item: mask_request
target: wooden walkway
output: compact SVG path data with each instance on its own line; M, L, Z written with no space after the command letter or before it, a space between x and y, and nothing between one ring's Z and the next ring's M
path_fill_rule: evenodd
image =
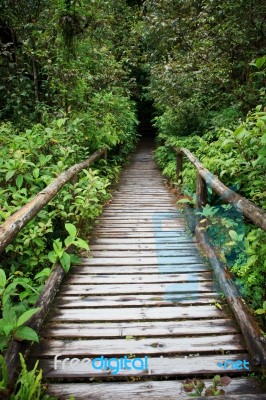
M254 378L247 378L245 369L226 371L217 365L228 360L249 360L249 356L241 333L214 283L211 268L199 253L196 243L191 235L187 233L183 216L175 205L176 199L167 189L160 172L152 159L152 144L142 144L123 173L118 187L113 193L113 200L105 209L94 230L91 245L91 257L82 259L82 263L74 267L63 283L41 333L42 340L32 353L32 360L39 359L50 393L66 400L72 393L76 399L185 399L189 398L182 388L182 380L196 376L208 383L215 374L228 374L234 379L224 390L235 398L245 399L243 393L263 393ZM148 357L148 368L141 371L123 369L114 375L110 370L94 369L91 362L83 363L77 361L69 364L72 359L96 358L101 356L123 358ZM216 306L215 301L222 305L222 309ZM63 358L70 358L63 363Z

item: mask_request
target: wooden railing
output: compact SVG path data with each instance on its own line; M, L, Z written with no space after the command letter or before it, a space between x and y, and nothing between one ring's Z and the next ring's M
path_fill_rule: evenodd
M30 221L51 201L62 188L67 183L77 176L76 175L84 169L90 166L90 164L100 157L106 155L106 149L102 148L94 153L86 160L73 166L61 174L50 184L46 188L40 192L30 201L11 216L0 226L0 253L4 250L9 243L11 243L14 238L26 225Z
M238 322L245 339L247 347L252 356L253 364L266 372L266 340L252 313L241 296L239 294L234 282L233 276L225 264L221 262L220 258L216 250L212 245L206 232L206 223L201 224L199 219L195 232L198 240L209 260L213 268L215 276ZM227 203L231 204L249 220L261 229L266 230L266 212L242 196L234 192L226 186L206 168L199 161L188 149L173 147L177 155L176 174L178 178L182 180L183 155L185 155L189 160L197 169L196 196L196 209L200 211L207 202L207 186L211 187L216 194L220 196L221 201Z
M30 221L53 199L66 183L76 179L77 174L92 164L96 160L102 156L107 157L107 151L105 147L93 153L87 160L73 166L61 174L50 184L19 210L6 220L0 227L0 254L5 248L26 225ZM54 267L41 293L34 306L41 309L28 321L27 325L33 329L38 333L46 315L65 274L64 270L58 262ZM26 354L31 344L27 342L12 340L6 352L5 357L8 373L9 388L12 388L18 375L20 366L19 353Z
M207 203L207 185L212 188L215 193L220 196L220 198L223 202L231 204L247 218L260 228L266 231L266 212L262 209L258 207L248 200L240 195L236 193L226 186L220 180L201 164L199 160L187 149L174 147L173 149L177 154L177 170L176 168L177 178L181 177L183 161L183 153L187 157L192 164L196 167L197 171L196 198L196 207L199 209Z

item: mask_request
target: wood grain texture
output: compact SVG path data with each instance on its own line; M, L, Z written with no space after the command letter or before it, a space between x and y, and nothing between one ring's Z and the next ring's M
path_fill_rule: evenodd
M133 283L129 284L120 284L114 285L110 284L94 285L80 285L76 284L74 285L62 284L61 287L60 293L66 295L76 295L83 294L81 295L92 294L102 294L100 295L109 294L113 295L116 294L146 294L151 293L158 294L163 294L166 296L171 293L183 293L184 298L191 293L195 293L216 292L215 283L213 282L189 282L185 283L170 283L150 284L146 283L138 284Z
M71 276L66 279L65 283L72 284L115 284L148 283L168 283L191 282L212 281L212 273L208 272L189 272L191 273L168 274L166 273L162 274L158 273L154 274L122 274L100 275L76 274Z
M128 336L138 337L183 336L193 336L218 334L239 333L239 327L229 319L209 319L207 320L187 320L179 321L125 322L116 323L112 322L107 322L94 324L88 323L57 323L48 323L42 332L42 336L49 338L64 338L68 339L73 338L97 338L101 337L112 338L125 338ZM74 302L72 298L70 302Z
M63 400L68 399L71 394L75 393L76 400L123 400L141 399L158 400L189 400L188 394L184 392L183 388L182 381L175 380L165 381L155 381L139 382L100 383L90 384L86 383L58 384L49 384L48 391L51 395L58 396ZM255 378L234 378L229 386L225 388L227 395L217 399L221 400L265 400L266 396L263 388ZM211 380L203 380L207 387L211 385ZM194 398L197 400L202 400L207 398L205 397L201 398ZM247 395L245 390L249 390L251 394Z
M160 320L183 319L225 318L227 314L225 310L218 309L213 305L204 305L198 306L188 306L156 307L157 308L147 307L103 309L99 310L95 309L62 309L58 310L54 309L51 313L53 315L50 319L48 315L48 320L61 321L129 321L135 320L137 321L144 320Z
M174 376L182 373L184 377L213 373L224 375L229 372L222 371L217 364L220 362L224 362L229 358L226 356L222 356L216 355L214 356L204 356L166 357L149 357L147 370L140 371L131 369L131 370L122 369L114 376L118 378L131 376L148 378L151 374L153 377L164 376ZM54 360L48 359L42 359L40 362L40 367L46 371L46 378L53 379L57 378L58 379L67 378L72 380L92 377L97 379L104 377L110 377L112 374L104 369L94 369L89 360L75 364L73 361L71 366L70 361L75 357L69 357L69 360L62 365L62 360L65 356L63 355L57 359L56 370ZM242 353L238 354L230 354L230 358L232 361L236 361L240 359L244 359L249 363L249 358L247 353ZM246 371L244 367L240 369L234 375L239 375ZM79 357L80 361L88 357ZM87 358L93 359L93 356Z
M104 274L128 274L126 275L141 273L142 275L158 273L161 274L173 273L177 274L196 273L202 271L213 271L210 267L204 264L184 264L180 264L170 265L160 265L159 267L155 265L150 265L142 266L144 265L136 266L138 265L122 266L91 266L79 265L73 266L72 270L73 274L95 274L99 275Z
M173 337L163 338L134 338L129 340L125 339L115 339L75 340L43 339L38 348L35 352L35 356L52 357L57 354L64 356L89 356L98 357L99 355L112 356L132 354L136 355L173 354L184 354L213 352L218 354L217 358L226 351L243 351L245 347L242 336L238 334L227 334L225 335L220 335L192 337L183 337L177 338Z

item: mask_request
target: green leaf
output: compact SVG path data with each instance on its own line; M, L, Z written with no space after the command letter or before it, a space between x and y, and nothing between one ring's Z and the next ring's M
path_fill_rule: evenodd
M60 118L62 119L58 119L56 122L57 126L60 128L64 125L67 119L65 118Z
M16 172L16 170L11 170L12 171L9 171L6 173L6 177L5 178L6 182L12 178Z
M33 176L36 180L39 176L39 172L40 172L39 168L35 168L33 171Z
M264 57L261 57L255 60L255 64L258 69L260 69L266 62L266 56L262 56Z
M70 254L71 263L75 263L76 264L80 263L80 257L75 254Z
M220 375L215 375L213 379L213 384L216 386L220 384L221 380L221 379Z
M8 371L6 362L3 356L1 354L0 356L0 363L2 367L1 371L2 379L0 382L0 389L5 389L7 388L8 380Z
M35 275L35 279L37 279L43 277L49 277L51 273L51 268L45 268L37 274Z
M7 280L5 272L3 269L0 269L0 287L3 287L1 288L5 287Z
M265 313L266 313L266 310L264 309L257 309L255 312L256 314L261 315Z
M25 326L20 326L16 331L14 337L15 339L20 340L27 340L37 342L39 342L39 338L37 334L32 328Z
M54 264L56 262L57 258L56 253L55 255L55 251L50 251L48 254L48 258L50 262Z
M72 244L73 244L74 240L75 240L74 237L70 236L68 236L64 241L65 246L68 247Z
M73 224L67 223L65 225L65 229L67 230L69 234L72 238L76 237L77 233L77 229L76 228Z
M60 239L56 239L53 243L54 253L55 251L56 256L60 258L61 256L62 258L63 250L64 252L62 245L62 241L61 243Z
M20 174L16 179L16 184L18 189L20 189L23 183L23 178L24 180L23 175Z
M8 337L13 330L14 330L15 326L14 324L10 324L6 323L5 326L2 327L2 331L3 331L6 337Z
M18 319L17 324L18 327L22 325L26 322L35 314L41 309L39 308L34 308L29 310L28 310L21 315Z
M89 247L87 243L82 239L79 238L77 239L72 243L76 246L80 248L82 248L88 250L89 250Z
M215 308L217 308L221 310L222 310L222 307L220 303L216 302L215 303L214 305L217 307Z
M70 268L70 255L68 253L64 252L62 256L59 258L61 259L59 259L62 266L66 273L67 272L68 272Z
M238 235L237 232L236 232L232 230L230 230L229 233L230 237L235 241L239 240L238 239Z
M9 323L16 324L17 318L15 311L9 299L10 294L7 299L6 297L4 304L3 302L3 317L5 321ZM8 288L10 286L9 284Z
M182 199L178 201L177 200L177 204L179 204L188 203L193 204L193 201L189 199L183 198L185 199Z

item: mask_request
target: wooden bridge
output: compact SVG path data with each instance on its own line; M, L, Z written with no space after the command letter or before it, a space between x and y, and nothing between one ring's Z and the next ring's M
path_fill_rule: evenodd
M243 334L213 275L213 269L199 249L198 242L187 230L184 215L176 206L176 197L168 188L152 157L153 144L148 141L141 144L122 175L118 186L114 188L112 200L98 220L91 236L89 257L83 258L80 265L73 266L70 272L64 279L42 327L40 344L33 347L30 356L32 363L39 359L50 394L66 400L73 394L76 400L89 399L188 399L190 394L185 392L182 383L185 379L196 377L202 379L210 387L214 374L229 375L233 380L224 388L226 395L217 398L223 399L266 399L266 390L256 378L250 376L254 366L247 342L247 335ZM147 357L144 369L122 368L116 373L101 362L105 359L126 357L130 359ZM232 362L241 361L237 369L232 370ZM101 360L93 364L92 360L102 356ZM225 363L230 360L227 369Z

